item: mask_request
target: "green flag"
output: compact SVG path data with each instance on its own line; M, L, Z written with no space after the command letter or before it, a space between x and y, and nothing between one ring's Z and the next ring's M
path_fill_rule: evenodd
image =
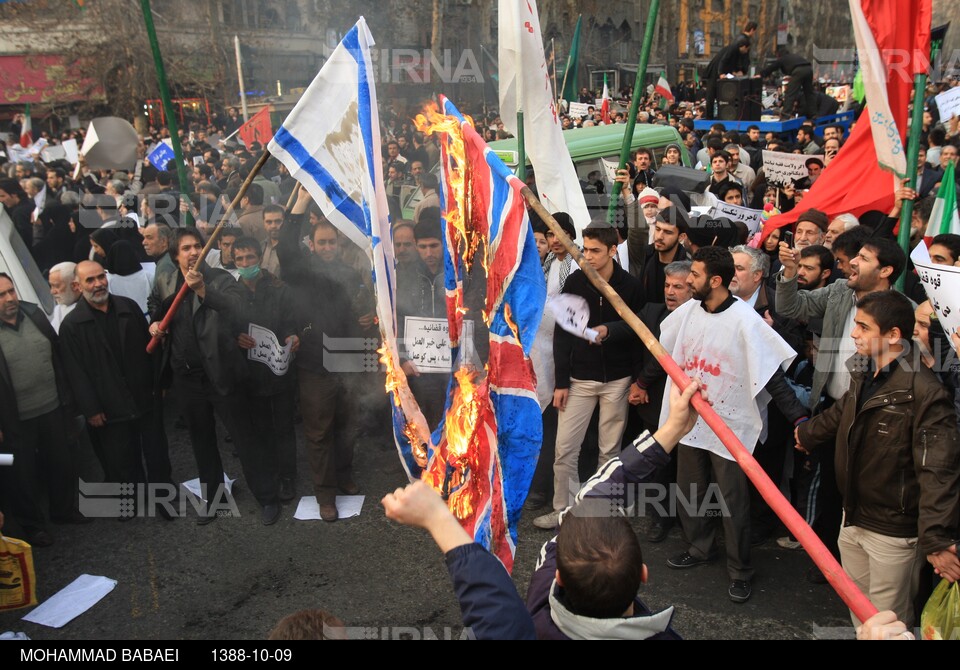
M582 23L582 14L578 19L564 75L564 83L561 98L571 102L575 102L579 100L579 92L578 77L580 44Z
M861 105L866 97L863 79L862 70L858 70L854 80L852 92L852 97Z

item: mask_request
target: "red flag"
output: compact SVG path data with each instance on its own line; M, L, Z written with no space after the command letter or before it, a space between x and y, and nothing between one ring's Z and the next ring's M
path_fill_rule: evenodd
M879 167L869 120L870 109L866 107L849 139L804 198L801 206L785 214L771 218L764 227L763 240L774 229L793 224L801 212L814 208L825 212L831 217L848 212L858 216L870 210L889 211L894 205L894 177ZM932 0L861 0L864 13L881 53L894 55L884 59L887 65L887 85L890 107L898 129L903 133L907 129L908 107L911 101L914 74L926 71L929 66Z
M240 128L238 135L248 149L251 147L253 142L257 142L263 147L273 139L273 132L270 115L271 107L267 106L262 109Z

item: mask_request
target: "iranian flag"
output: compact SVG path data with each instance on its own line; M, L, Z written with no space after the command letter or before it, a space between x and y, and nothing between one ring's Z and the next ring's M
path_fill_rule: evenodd
M924 237L928 246L934 237L943 234L960 234L960 217L958 217L954 163L950 162L944 172L935 204L932 210Z
M664 72L661 72L659 79L655 87L655 92L660 95L662 99L672 103L675 99Z
M33 143L30 110L29 104L27 104L24 113L24 118L21 129L21 134L19 140L20 145L25 148L30 147Z
M608 85L607 76L605 73L604 78L604 87L602 97L601 114L603 123L606 125L611 125L610 108L610 104L611 100Z

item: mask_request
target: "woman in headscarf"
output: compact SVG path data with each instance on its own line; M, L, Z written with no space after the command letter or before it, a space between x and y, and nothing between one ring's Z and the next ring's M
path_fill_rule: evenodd
M71 228L70 223L72 212L72 207L57 204L49 206L40 214L40 219L44 222L44 226L49 232L33 247L32 252L37 265L42 272L62 262L74 262L74 252L77 240L77 235Z
M100 228L93 230L90 234L90 243L92 255L90 259L98 262L106 268L106 259L113 245L120 241L120 236L115 228Z
M105 267L108 273L108 287L111 294L127 297L137 302L144 314L147 314L147 300L151 290L151 280L149 274L142 268L131 243L125 240L118 240L111 245L107 253Z

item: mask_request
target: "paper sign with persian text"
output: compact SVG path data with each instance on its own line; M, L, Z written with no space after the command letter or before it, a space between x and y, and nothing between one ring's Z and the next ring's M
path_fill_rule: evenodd
M926 244L920 243L912 252L911 257L922 285L945 331L949 335L957 331L960 326L960 268L952 266L936 265L931 262ZM952 347L956 348L952 338L948 338Z
M764 150L762 158L763 162L763 169L767 182L781 186L794 184L801 179L808 177L809 173L805 163L812 157L807 155L768 151Z
M743 223L748 227L751 236L757 233L762 226L762 211L721 202L711 209L710 215L713 219L722 217L727 218L733 221L739 221Z
M941 121L945 124L954 116L960 115L960 87L953 87L942 93L938 94L935 98L940 114Z
M250 324L248 333L255 341L254 347L248 351L248 359L266 365L275 376L285 376L289 370L294 357L291 350L292 344L282 346L273 332L256 324Z
M405 340L407 356L417 367L421 373L449 373L452 368L452 360L449 342L449 325L447 319L438 319L414 317L407 316L405 320Z
M571 102L569 105L569 116L574 117L586 117L589 113L589 109L590 105L587 103L575 103Z
M549 299L547 305L555 317L556 325L568 332L582 339L596 343L598 335L596 330L588 327L590 313L589 306L585 298L571 294L560 294Z

